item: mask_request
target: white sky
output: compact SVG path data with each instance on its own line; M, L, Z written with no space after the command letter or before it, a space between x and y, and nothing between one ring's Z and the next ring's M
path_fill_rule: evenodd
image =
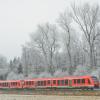
M56 19L57 18L58 18L59 13L63 12L67 6L69 6L72 2L76 1L76 3L83 3L85 1L87 2L88 1L91 3L95 3L99 2L100 4L100 0L4 0L0 0L0 54L1 54L5 56L9 59L13 59L16 56L20 56L21 54L21 45L25 44L25 42L29 41L29 34L35 31L37 25L41 23L49 22L54 23Z

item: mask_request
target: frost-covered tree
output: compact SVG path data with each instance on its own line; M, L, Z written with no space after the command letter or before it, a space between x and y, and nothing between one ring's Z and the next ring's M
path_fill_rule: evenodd
M71 18L68 13L66 12L63 13L61 14L59 19L58 22L60 24L60 26L63 29L63 33L62 36L63 36L63 43L66 51L67 51L67 55L69 60L67 61L69 64L68 66L72 67L72 56L71 56L71 27L70 25L72 21ZM72 68L69 69L69 74L72 74L72 71L71 70ZM66 59L67 60L67 59ZM69 62L68 61L69 61Z
M7 79L8 80L19 80L24 79L24 75L20 73L21 74L16 73L13 71L12 71L8 74Z
M77 66L77 67L73 75L77 76L88 75L89 75L90 71L88 66L84 65L82 65L84 66L81 65Z
M38 50L34 47L31 45L27 45L23 47L22 55L21 60L22 58L23 69L25 76L27 76L32 72L36 74L38 74L44 70L44 65L45 67L44 60L44 59L41 54L39 50Z
M53 76L54 71L55 73L54 61L53 63L54 59L54 56L58 48L58 34L57 29L55 25L53 25L46 23L48 24L40 25L39 25L37 30L34 35L33 33L31 36L31 44L33 44L38 50L42 55L45 60L44 59L46 67L48 67L47 71L48 70Z
M90 5L86 3L87 4L82 5L84 6L79 7L75 5L72 6L73 15L72 16L73 20L77 23L80 29L80 32L82 32L84 37L85 37L85 41L87 45L86 48L87 52L88 50L89 58L90 63L89 61L89 63L91 68L93 68L94 64L95 58L94 54L95 44L98 40L99 35L100 37L100 32L97 31L97 28L100 22L100 17L99 19L100 13L100 9L98 5L96 5L90 6Z
M18 69L18 74L23 73L23 68L21 63L20 62Z
M0 56L0 78L2 79L6 79L7 73L8 73L8 69L9 69L6 57L5 57L1 55Z

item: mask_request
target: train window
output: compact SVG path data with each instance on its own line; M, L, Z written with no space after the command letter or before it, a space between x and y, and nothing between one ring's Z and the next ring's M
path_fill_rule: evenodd
M6 83L6 86L8 86L8 83Z
M74 78L74 84L78 83L77 82L76 78L75 80Z
M6 83L4 83L4 86L8 86L8 84Z
M15 84L17 85L17 81Z
M41 86L41 82L40 80L39 86Z
M32 81L32 86L34 83L34 81Z
M42 81L38 81L37 85L40 86L44 85L42 84L44 83L45 85L45 80L44 82Z
M56 84L56 80L53 80L53 84Z
M44 87L46 85L46 81L44 81Z
M37 85L40 86L40 81L39 82L38 80Z
M9 85L7 82L7 87Z
M64 85L64 80L61 80L61 84Z
M5 86L7 86L7 83L5 83Z
M4 86L4 83L2 83L2 86Z
M29 85L31 85L31 81L29 81Z
M3 87L3 82L2 85Z
M15 82L13 82L13 84L15 87L17 83Z
M93 76L90 78L92 78L94 82L98 82L100 81L96 78L98 77Z
M65 80L65 85L68 85L68 80Z
M29 82L27 82L27 85L29 85Z
M6 83L4 83L4 86L6 86Z
M33 80L32 82L31 80L32 86L34 84Z
M88 80L89 85L91 83L89 79Z
M82 79L82 83L85 83L85 79Z
M47 84L50 84L50 80L46 81L49 83Z
M26 81L26 85L31 85L31 81Z
M1 84L4 86L4 83Z
M37 85L39 86L40 85L40 81L37 81Z
M26 82L26 85L28 85L28 82Z
M80 79L79 80L78 78L77 83L80 83Z
M29 80L28 82L28 86L30 84Z
M3 86L3 83L1 83L1 86Z
M43 86L43 81L41 81L41 86Z
M57 81L58 85L60 85L60 80Z
M28 85L30 85L30 81L28 81Z

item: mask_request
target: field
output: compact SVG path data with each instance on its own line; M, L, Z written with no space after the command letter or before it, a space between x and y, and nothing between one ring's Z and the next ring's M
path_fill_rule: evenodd
M0 95L0 100L100 100L100 96L54 96L40 95L12 95L8 94L10 95L2 94L4 95Z

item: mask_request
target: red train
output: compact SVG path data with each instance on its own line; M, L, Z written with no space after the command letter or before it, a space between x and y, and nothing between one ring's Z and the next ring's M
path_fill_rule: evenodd
M97 77L93 76L69 76L69 77L53 78L36 78L29 80L12 80L6 81L8 80L2 81L0 81L0 88L34 88L32 89L39 88L53 88L51 89L55 88L53 89L58 88L75 88L86 89L90 89L99 88L99 79L98 81Z

